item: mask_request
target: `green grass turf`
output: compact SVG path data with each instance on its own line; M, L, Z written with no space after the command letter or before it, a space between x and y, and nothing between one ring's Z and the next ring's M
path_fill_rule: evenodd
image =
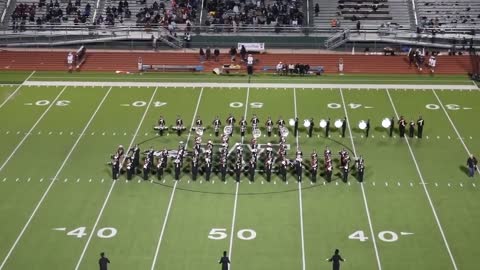
M388 74L384 75L366 74L348 74L342 75L332 74L328 74L320 76L307 76L303 77L295 76L279 76L272 74L262 74L258 73L251 77L251 83L272 83L276 82L299 83L319 83L354 84L433 84L466 85L473 84L467 75L437 75L433 76L425 75L402 75ZM147 73L117 74L113 72L76 72L72 73L55 71L36 71L29 80L34 81L89 81L138 82L229 82L244 83L248 82L248 77L244 74L233 74L225 76L219 76L208 73L190 73L186 72L170 73ZM6 72L0 72L0 82L5 84L22 82L31 74L28 72L19 72L10 71Z
M23 87L1 108L0 129L0 166L5 165L0 171L0 216L3 222L0 232L0 264L4 260L55 175L56 179L2 269L51 269L70 268L89 269L97 267L98 253L104 250L112 262L111 269L183 269L208 269L219 267L217 261L223 250L229 250L232 234L232 268L237 269L327 269L331 267L325 260L338 247L347 260L342 269L379 269L370 227L371 222L382 269L453 269L453 265L433 212L434 208L458 269L476 269L476 244L480 241L475 225L480 222L477 178L469 180L463 167L467 153L443 110L426 108L440 104L434 93L439 97L469 150L476 154L480 146L478 126L473 122L480 108L479 91L388 90L396 109L409 120L423 115L426 122L423 139L409 139L418 170L405 141L399 138L389 138L386 130L380 126L382 118L395 115L386 90L323 90L232 88L173 88L43 87ZM201 176L194 182L186 170L177 185L168 172L163 180L144 181L138 176L128 183L123 175L117 183L110 180L109 156L119 144L141 143L141 148L176 148L179 141L187 142L190 149L194 138L185 131L180 138L173 134L158 137L151 128L162 114L170 126L178 113L189 127L199 102L197 113L208 126L217 114L224 121L229 112L239 120L245 114L248 120L255 114L260 118L262 128L267 117L290 119L297 113L302 124L304 119L313 117L316 125L313 138L306 138L306 128L300 127L298 142L307 163L312 150L316 149L321 157L325 146L329 146L337 159L339 150L346 148L364 156L367 168L363 188L352 175L346 184L336 176L329 184L319 175L317 183L311 183L306 172L302 184L297 184L292 174L286 184L276 176L268 183L260 172L252 184L245 176L237 186L230 175L225 184L215 174L209 183ZM333 121L345 115L341 93L345 102L353 137L340 138L338 129L332 130L330 138L325 138L318 124L320 119L330 117ZM58 100L70 100L69 106L34 105L41 100L52 101L64 89ZM357 126L358 121L370 119L372 126L369 139ZM0 104L19 86L0 86ZM245 229L256 231L256 239L241 240L236 233ZM102 228L115 228L117 232L111 239L96 236ZM226 233L225 239L215 240L207 238L212 229L220 229ZM287 141L292 146L288 156L293 157L296 144L291 129ZM361 241L349 238L355 231L363 231L368 239ZM382 232L389 240L389 231L399 236L397 241L387 242L377 235ZM66 233L84 226L86 235L78 237ZM203 142L211 138L216 142L211 126L204 134ZM261 136L258 143L277 142L278 138ZM242 141L237 128L229 144ZM418 172L423 176L432 204L428 199ZM237 105L264 103L261 108ZM105 101L93 118L95 110L105 96ZM78 143L67 160L67 156L79 137ZM158 242L165 221L163 236ZM414 233L404 237L401 232ZM250 131L244 142L250 141ZM91 119L85 133L81 133ZM52 228L66 228L58 232Z

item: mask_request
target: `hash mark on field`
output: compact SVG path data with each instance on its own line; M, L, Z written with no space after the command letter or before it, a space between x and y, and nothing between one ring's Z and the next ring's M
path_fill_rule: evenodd
M448 183L448 187L451 187L451 185L452 184Z
M438 187L438 183L435 182L435 186Z
M338 182L336 182L336 186L338 186Z
M17 133L17 135L20 134L20 131L17 131L16 135Z
M40 131L39 130L38 135L41 135L42 132Z
M63 131L62 131L58 133L60 134L58 135L63 135Z
M372 182L372 185L375 186L375 182Z
M92 182L92 178L91 179L90 177L89 182Z
M460 187L463 187L463 185L464 184L460 183Z
M3 178L2 182L4 182L8 179L6 178L7 177Z
M125 131L123 135L126 136L127 134Z
M437 139L440 139L440 136L437 136Z
M413 183L411 182L410 181L410 186L413 187Z
M388 186L388 182L385 182L385 186Z
M9 134L10 132L11 131L7 131L6 134ZM470 136L470 138L471 138L471 137Z
M116 134L117 133L113 132L113 136L116 136Z
M43 182L44 178L40 178L40 180L38 181Z
M80 178L77 178L76 182L78 183L80 180Z
M48 135L52 135L53 132L51 130L48 134Z
M473 187L476 187L475 183L472 183Z
M103 137L105 134L105 132L103 132L102 135Z
M92 132L91 135L93 136L95 133L96 132Z
M64 182L67 182L68 180L68 178L66 178L65 177Z
M401 186L400 182L397 182L397 185L400 186Z
M31 180L30 176L27 180L27 182L30 182Z
M142 181L139 179L138 182L139 183Z
M70 135L73 135L74 133L75 132L70 132Z
M472 136L468 137L471 139L472 139Z
M352 184L350 182L346 182L348 183L348 187L349 186Z
M450 141L451 137L449 136L447 136Z

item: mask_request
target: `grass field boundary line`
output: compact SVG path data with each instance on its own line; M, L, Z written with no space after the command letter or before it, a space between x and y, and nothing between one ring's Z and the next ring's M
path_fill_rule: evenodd
M306 270L306 265L305 246L304 229L303 212L303 208L302 191L301 182L298 182L298 188L299 208L300 230L301 240L302 262L302 270ZM293 88L294 102L294 110L295 118L299 117L298 116L297 109L297 103L296 88ZM296 146L298 150L299 144L298 131L295 135L296 141Z
M169 87L189 87L222 88L277 88L282 89L289 88L324 89L337 88L350 89L371 89L375 90L380 89L410 89L414 90L431 89L472 90L480 90L478 87L471 85L438 85L391 84L342 84L328 83L324 84L316 83L305 83L301 84L295 83L241 83L215 82L192 82L188 83L182 82L164 82L160 83L156 82L102 82L80 81L29 81L24 83L26 85L37 86L66 86L89 87L133 87Z
M88 247L94 234L108 202L111 194L117 182L113 180L109 190L102 206L97 217L88 237L84 247L77 263L74 270L78 270ZM127 149L131 148L142 125L144 121L150 107L156 94L158 88L157 86L153 92L153 93L145 110L129 145ZM124 163L122 161L120 164Z
M34 75L36 71L34 70L26 79L23 83L19 84L19 86L0 104L0 108L2 108L12 97L16 95L16 94L21 88L24 84L26 80L27 82L33 74Z
M56 180L58 176L63 169L70 157L73 152L76 148L83 135L90 125L94 118L108 96L112 88L110 88L106 93L87 123L84 128L81 134L80 134L60 166L55 175L52 179L47 188L40 199L24 226L0 266L0 270L4 268L3 267L23 235L45 199ZM51 103L54 104L54 102Z
M364 182L360 183L362 194L364 204L367 217L371 236L372 241L376 258L378 270L382 270L381 262L377 245L376 240L375 234L369 208L366 194L364 186ZM357 153L352 133L347 109L345 108L347 107L345 101L342 88L340 88L340 93L342 101L344 111L347 123L348 131L349 133L352 146L353 152L355 159L357 158Z
M468 155L472 154L471 153L464 141L462 137L452 120L444 106L443 103L433 88L432 91L439 103L439 104L447 117L447 118L449 121L461 142ZM480 169L477 165L477 170L480 174Z
M67 88L67 86L65 86L59 93L37 120L30 129L25 135L22 139L17 145L12 152L0 167L0 171L4 170L3 169L13 156L23 144L33 131L40 122L48 112L52 108L59 98Z
M435 219L443 240L453 266L455 270L458 270L457 266L449 245L438 216L432 200L428 190L422 174L415 156L409 142L408 138L404 137L405 141L407 144L408 148L416 169L421 181L422 185L430 206ZM386 92L390 101L396 117L399 119L399 114L398 114L392 98L387 88Z
M169 216L173 202L174 197L178 181L175 181L170 197L166 212L157 244L154 256L151 267L151 270L154 270L157 260L164 234L168 221ZM189 127L189 131L185 144L185 149L187 149L189 140L190 140L192 133L192 128L194 125L195 121L203 94L204 88L201 88L194 113L194 114L192 118L191 126Z
M241 183L237 182L236 183L236 187L235 192L233 209L231 227L230 233L229 248L228 255L231 261L232 255L233 245L235 225L236 218L236 214L238 202L239 184ZM246 121L247 116L249 100L250 92L250 88L248 85L247 89L245 105L244 118ZM244 137L242 137L241 140L242 145L244 145ZM231 270L231 264L229 269Z

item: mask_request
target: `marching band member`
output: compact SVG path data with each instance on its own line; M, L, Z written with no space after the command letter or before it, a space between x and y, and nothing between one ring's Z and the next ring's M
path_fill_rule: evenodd
M118 156L112 156L112 163L111 161L112 169L112 178L113 180L117 180L119 175L120 169L119 160Z
M406 120L402 117L404 116L401 116L398 122L399 126L399 129L400 137L403 138L405 134L406 122ZM393 121L392 124L393 126Z
M197 118L195 122L197 128L202 128L203 126L203 122L198 115Z
M256 159L252 156L249 162L249 173L250 181L253 182L254 180L256 165Z
M122 160L125 153L125 151L123 145L119 145L117 149L116 154L115 154L119 160Z
M152 163L153 163L155 151L153 147L150 148L150 149L144 152L145 155L146 153L148 160L149 158L150 163L149 164L149 171L153 165Z
M331 177L333 172L333 164L331 159L330 156L326 156L325 161L325 176L327 181L329 182L331 181Z
M345 134L347 123L346 117L344 117L344 119L342 121L342 127L341 125L342 131L342 137L345 138Z
M148 157L148 156L144 158L143 171L143 180L148 180L150 171L151 163L150 159Z
M75 58L73 53L71 52L69 52L67 56L68 70L68 72L72 72L72 71L74 68L74 62Z
M220 128L221 126L221 122L218 116L216 116L212 124L213 124L214 128L215 136L218 137L219 135Z
M271 137L271 135L273 128L273 120L272 122L270 115L267 120L265 125L266 125L268 137Z
M192 180L195 181L196 181L198 173L198 155L194 155L192 159L191 166L192 164Z
M258 149L258 144L256 139L254 138L253 137L250 144L251 152L252 156L256 159L254 160L257 161Z
M212 168L212 164L210 156L207 156L205 159L205 175L206 181L209 181L210 179L211 172Z
M272 158L273 158L273 149L271 143L269 143L271 142L267 143L267 146L265 154L266 154L267 159Z
M134 173L134 175L136 171L139 166L140 162L140 149L137 143L134 147L130 148L128 154L126 155L130 155L132 158L132 169Z
M160 157L157 161L157 166L156 164L157 169L156 173L157 177L157 180L161 180L163 176L164 166L164 162L166 166L166 162L163 160L164 158L165 157L161 156Z
M318 160L316 154L314 157L312 154L311 165L311 180L312 182L316 182L317 173L318 167Z
M251 122L252 126L252 130L254 130L258 128L259 120L256 114L253 114L253 116L250 122Z
M135 170L133 164L133 163L130 157L127 157L126 161L127 161L126 169L127 175L127 180L131 180Z
M178 181L180 177L181 167L181 161L179 157L177 155L177 158L175 158L174 163L175 179L176 180Z
M222 155L220 159L220 168L221 176L221 180L224 181L226 180L227 166L227 159L226 155Z
M410 121L409 126L409 137L412 138L413 138L414 134L415 127L415 123L412 119L412 121Z
M350 158L347 151L344 149L341 153L341 165L340 167L342 171L342 180L345 182L349 181L348 180L349 168Z
M299 156L297 153L297 156L294 162L294 166L296 174L297 180L299 182L303 181L302 180L303 170L303 166L302 161L303 161L301 153Z
M230 125L232 128L232 132L229 134L230 138L233 134L233 128L236 121L236 120L232 114L230 112L229 116L226 121L227 125Z
M281 162L280 170L280 174L282 178L282 179L285 183L287 179L287 170L290 164L290 162L285 156L281 157L283 158Z
M393 136L394 126L395 120L393 116L392 117L390 120L389 136L391 137Z
M303 153L300 148L301 147L297 147L296 154L296 159L299 158L303 158Z
M357 158L356 162L357 178L359 182L363 182L364 172L365 167L364 160L362 156L358 157L360 158Z
M201 151L201 137L199 136L198 135L195 139L195 143L193 147L193 152L196 153L200 153Z
M418 138L422 138L423 131L424 121L421 115L417 121L417 136Z
M240 178L242 170L242 159L237 158L235 165L235 167L236 181L239 182L240 180Z
M228 144L229 139L231 135L230 133L230 135L226 134L223 134L222 137L222 143L227 143Z
M184 128L185 130L185 128L183 124L183 120L179 117L181 116L177 116L177 118L175 122L176 124L175 128L177 132L177 135L180 136L181 136L181 133Z
M329 136L330 122L330 118L327 118L326 122L325 131L325 137L328 138Z
M265 165L266 177L266 179L269 183L271 179L272 168L273 164L273 157L269 156L271 157L267 157Z
M365 130L366 136L367 139L369 135L370 125L370 119L367 119L366 124L366 128Z
M159 133L157 133L161 136L163 136L163 133L166 128L166 123L163 117L164 116L160 116L160 119L158 121L158 126L154 127L154 129L158 130Z
M281 136L281 127L282 129L285 125L285 121L282 118L281 116L277 122L278 132L278 136L282 137Z
M312 135L314 126L314 122L312 117L309 121L310 123L308 131L308 135L311 139Z
M298 117L295 117L294 122L294 137L297 137L298 133Z
M247 121L243 118L245 117L242 117L240 123L240 127L241 137L244 137L246 131L247 125Z

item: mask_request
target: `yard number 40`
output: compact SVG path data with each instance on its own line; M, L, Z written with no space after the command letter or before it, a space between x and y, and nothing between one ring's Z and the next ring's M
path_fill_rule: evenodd
M209 233L208 238L214 240L221 240L227 238L228 234L227 233L227 229L223 228L212 228L210 232ZM237 232L237 237L242 240L252 240L256 238L256 233L254 230L250 229L242 229Z
M394 232L390 231L382 231L378 233L378 235L379 239L385 242L394 242L398 240L398 234ZM362 242L364 242L368 240L368 238L365 234L363 230L358 230L349 235L348 238L354 240L358 240Z

